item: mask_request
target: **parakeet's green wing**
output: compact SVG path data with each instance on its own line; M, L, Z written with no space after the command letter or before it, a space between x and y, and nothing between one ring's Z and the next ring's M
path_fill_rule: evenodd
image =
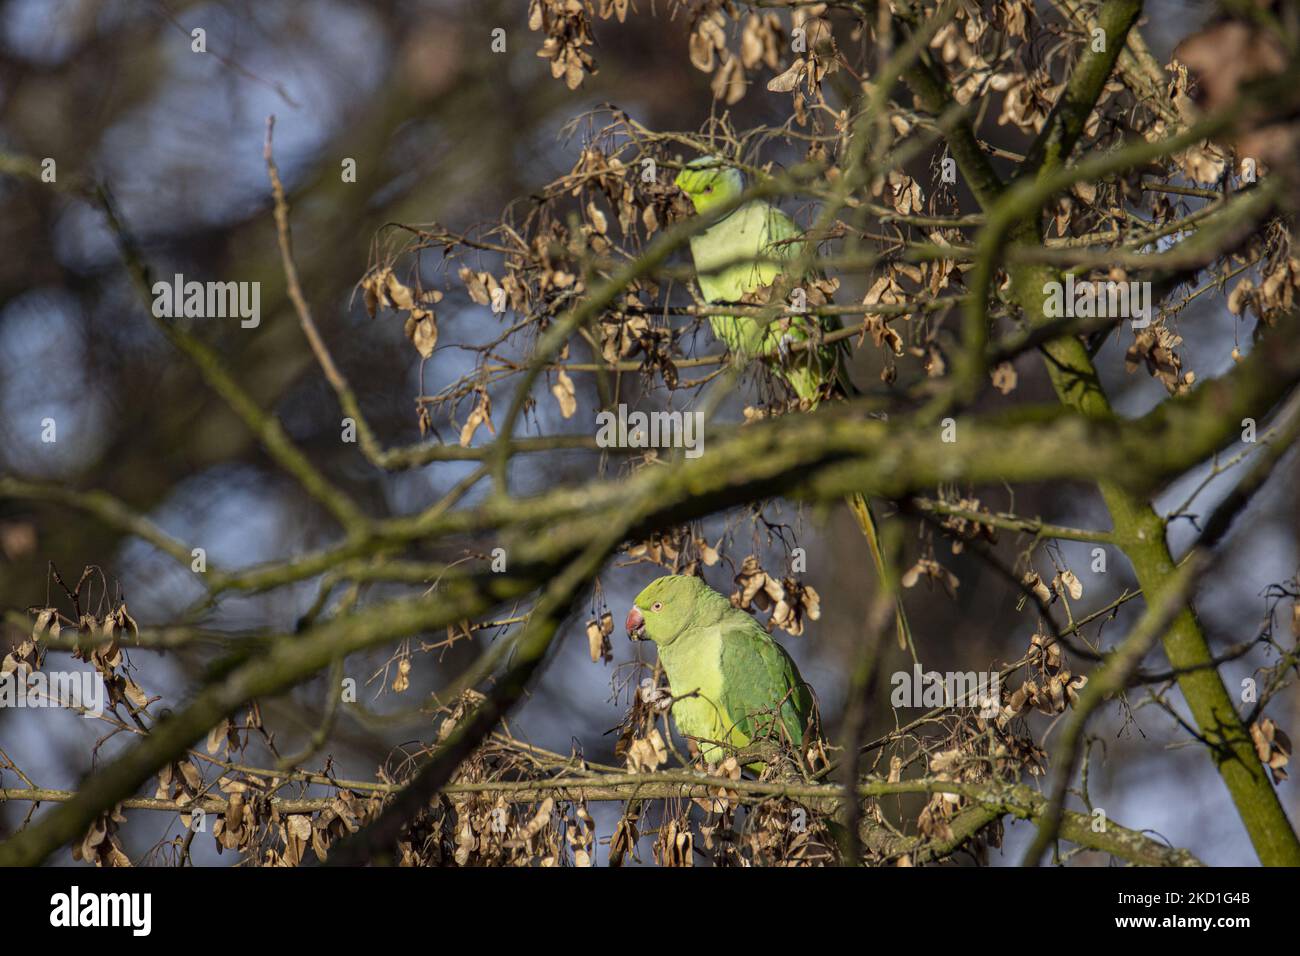
M749 741L768 727L779 705L780 717L792 741L798 746L803 745L812 708L812 696L793 661L782 647L770 637L754 619L742 612L722 622L721 667L723 678L719 703Z
M786 213L771 204L763 203L766 207L768 224L766 240L772 255L787 259L793 259L803 252L802 230Z
M848 378L845 366L848 350L847 341L841 341L807 354L790 368L784 370L783 374L799 398L815 402L827 391L824 387L829 381L834 383L831 393L843 397L853 394L857 391ZM772 209L769 247L782 258L791 259L803 253L805 243L785 241L803 236L802 231L792 219L776 207L768 207ZM811 324L817 322L823 334L841 329L842 324L838 316L823 316L814 318L795 317L777 324L776 337L788 336L791 341L800 342L808 339Z

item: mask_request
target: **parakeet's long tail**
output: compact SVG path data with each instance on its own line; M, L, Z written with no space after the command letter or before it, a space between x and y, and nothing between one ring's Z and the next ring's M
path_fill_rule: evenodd
M851 399L861 393L849 376L846 364L846 350L841 342L834 346L828 358L822 349L810 349L805 358L806 364L798 366L777 365L778 371L800 400L807 403L813 411L825 400L837 401ZM878 576L880 587L893 594L899 646L905 650L912 646L910 628L897 583L890 579L875 521L865 496L855 492L845 500L867 542Z
M895 603L896 628L900 648L906 650L912 645L910 628L897 582L891 580L885 560L875 520L865 496L860 493L853 493L846 501L868 545L877 573L880 587L892 593ZM843 400L861 394L848 375L841 356L837 356L837 365L828 396L833 400ZM821 393L814 392L812 402L814 410L821 400Z
M893 594L895 605L896 628L900 649L906 649L911 646L911 632L897 582L890 579L875 521L869 505L864 496L858 492L849 496L846 500L866 540L877 571L880 586Z

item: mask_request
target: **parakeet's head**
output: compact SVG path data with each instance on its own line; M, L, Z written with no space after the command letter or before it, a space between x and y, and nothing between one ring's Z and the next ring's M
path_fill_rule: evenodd
M670 644L690 627L706 626L719 620L731 606L728 599L711 588L697 576L671 575L658 578L646 587L635 599L625 623L630 638L634 640L649 639L660 645Z
M743 192L745 183L743 174L720 157L706 156L692 161L677 176L674 183L688 195L698 213L704 213L713 208L736 198Z

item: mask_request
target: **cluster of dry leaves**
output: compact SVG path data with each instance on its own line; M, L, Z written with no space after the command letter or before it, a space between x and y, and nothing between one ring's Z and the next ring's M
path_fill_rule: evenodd
M138 625L127 609L126 601L120 601L99 615L81 611L78 604L75 620L66 616L57 607L36 607L28 610L35 615L35 622L30 636L11 648L0 662L0 677L29 682L31 676L41 670L46 657L44 643L56 641L70 634L76 637L77 645L72 652L73 659L89 663L100 676L105 691L104 706L111 710L122 704L133 714L146 708L152 698L138 685L125 665L122 641L139 633ZM86 581L91 572L99 573L99 568L88 567L81 581Z
M779 628L794 636L803 635L805 621L816 621L821 617L820 598L813 586L801 583L792 577L776 578L764 570L756 556L750 555L745 558L734 580L739 589L731 594L732 606L753 612L771 612L766 625L769 631Z

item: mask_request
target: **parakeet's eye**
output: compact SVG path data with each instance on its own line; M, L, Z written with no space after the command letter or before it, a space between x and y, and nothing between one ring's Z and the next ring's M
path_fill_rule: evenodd
M714 191L714 187L712 184L702 191L705 193L711 193Z
M657 612L661 610L663 606L661 602L656 602L651 606L651 610Z

